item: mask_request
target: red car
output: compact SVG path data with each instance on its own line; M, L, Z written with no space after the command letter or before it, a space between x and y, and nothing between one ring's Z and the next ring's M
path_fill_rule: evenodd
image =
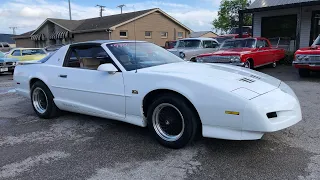
M236 39L232 39L224 41L219 50L215 52L207 54L198 55L195 61L205 63L226 63L234 65L242 66L247 68L251 68L251 69L262 66L272 64L273 67L276 67L276 62L284 58L285 58L285 50L278 48L273 48L270 43L268 39L264 38L240 38Z
M295 67L295 68L299 69L299 73L300 77L307 77L309 76L311 71L320 71L320 34L317 39L314 42L311 47L306 48L302 48L296 51L295 56L293 63L293 64Z

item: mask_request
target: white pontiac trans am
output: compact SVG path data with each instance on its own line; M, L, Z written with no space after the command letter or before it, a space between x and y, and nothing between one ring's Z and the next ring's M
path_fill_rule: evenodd
M14 79L16 83L16 91L20 94L30 98L36 114L42 118L51 118L59 115L60 110L68 111L122 121L144 127L148 126L153 135L161 144L171 148L181 148L193 140L197 134L201 134L205 137L235 140L253 140L262 138L264 133L277 131L292 126L302 119L299 101L292 89L283 82L268 75L244 68L221 64L209 64L186 62L168 51L151 43L143 42L108 40L110 41L97 41L80 43L64 46L56 52L36 63L27 63L17 66L14 73Z

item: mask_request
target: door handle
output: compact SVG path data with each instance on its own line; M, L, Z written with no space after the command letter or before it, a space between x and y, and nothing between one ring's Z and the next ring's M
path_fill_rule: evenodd
M59 77L63 78L67 78L67 75L59 75Z

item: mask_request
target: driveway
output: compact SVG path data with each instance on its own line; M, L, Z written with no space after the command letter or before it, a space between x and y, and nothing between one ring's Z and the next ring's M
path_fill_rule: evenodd
M247 179L298 179L302 180L309 179L320 179L320 75L316 73L313 77L306 79L299 78L296 70L289 66L280 66L276 68L264 68L259 70L281 79L292 87L300 100L303 113L303 121L292 127L275 133L266 134L261 141L230 141L204 138L200 139L193 144L179 150L174 150L162 147L150 136L147 129L115 121L77 114L67 113L58 118L50 120L39 119L34 113L29 100L14 94L12 75L0 75L0 179L66 179L70 180L75 179L161 179Z

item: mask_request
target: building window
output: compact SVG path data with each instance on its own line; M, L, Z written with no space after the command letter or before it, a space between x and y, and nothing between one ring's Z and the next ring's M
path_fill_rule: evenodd
M167 38L168 36L168 32L162 32L160 33L161 37L162 38Z
M183 32L178 32L178 38L183 38Z
M150 31L145 31L145 38L152 38L152 32Z
M128 32L126 31L120 31L120 38L127 38L128 36Z

